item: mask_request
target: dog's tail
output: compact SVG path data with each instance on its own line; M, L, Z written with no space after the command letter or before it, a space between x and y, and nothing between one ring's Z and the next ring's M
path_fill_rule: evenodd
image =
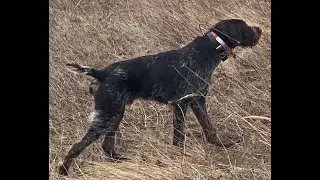
M67 63L66 65L72 68L67 68L74 72L87 75L92 77L98 80L99 81L103 81L103 73L100 71L95 69L88 66L81 66L77 64L71 63Z

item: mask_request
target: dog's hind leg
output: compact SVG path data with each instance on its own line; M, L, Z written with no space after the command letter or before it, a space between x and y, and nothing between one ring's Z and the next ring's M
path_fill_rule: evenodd
M174 128L173 145L181 147L184 141L183 126L184 128L185 117L188 106L188 103L180 103L178 104L174 104L173 107L173 126Z
M67 172L70 166L73 161L73 159L77 157L82 151L92 143L98 139L101 135L103 135L105 130L108 126L102 119L96 120L101 117L98 114L93 121L89 129L82 139L78 142L74 144L73 145L66 156L64 160L63 165L59 167L59 173L62 175L67 175Z
M81 141L74 144L68 153L64 160L63 165L59 169L59 173L63 175L67 175L67 172L74 158L75 158L88 146L99 138L100 136L112 133L117 129L123 116L126 102L125 104L126 91L124 87L118 82L114 82L110 81L110 84L99 86L95 95L95 115L93 119L92 123L88 131L84 136Z
M201 98L196 98L190 103L192 110L200 124L204 132L206 138L208 142L216 145L220 147L229 147L236 143L240 142L240 138L236 137L229 137L225 135L222 135L222 134L218 136L216 130L212 125L208 117L208 116L205 103L205 98L203 97L199 97Z
M121 113L120 116L115 119L112 125L112 126L108 127L110 128L110 130L105 136L102 145L102 149L103 149L105 154L110 157L116 159L123 159L120 155L115 152L114 147L115 141L115 137L116 131L117 131L121 121L123 117L124 111L124 109L122 109L120 113Z

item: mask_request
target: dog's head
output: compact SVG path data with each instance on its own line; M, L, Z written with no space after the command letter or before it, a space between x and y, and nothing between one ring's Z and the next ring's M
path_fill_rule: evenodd
M229 47L233 48L237 46L246 47L250 47L255 46L258 42L260 38L262 32L261 28L252 26L252 27L247 25L243 20L235 19L229 19L227 20L223 20L214 25L214 27L209 29L212 31L216 33Z

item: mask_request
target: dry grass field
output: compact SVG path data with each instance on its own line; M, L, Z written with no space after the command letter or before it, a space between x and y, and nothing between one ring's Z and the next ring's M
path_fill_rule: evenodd
M271 179L271 98L271 33L270 12L271 0L83 0L49 0L49 14L50 46L49 50L50 80L49 86L50 94L49 106L50 136L50 153L49 157L50 179L174 179L181 180L202 179L210 180L219 179L224 180L239 179ZM229 18L237 18L245 20L249 25L258 25L263 31L260 42L252 49L235 48L234 52L239 58L230 57L227 61L221 63L213 74L212 79L213 84L210 88L207 98L208 112L214 126L221 132L230 132L243 134L243 141L229 149L219 148L206 142L198 122L190 110L187 113L185 130L186 136L185 148L180 149L172 145L172 113L169 106L149 101L137 100L131 105L126 107L126 112L117 134L116 147L118 152L131 159L124 162L118 163L113 162L104 155L100 146L102 139L91 145L79 156L71 167L69 177L62 177L57 172L57 167L62 160L73 143L79 140L85 133L90 123L88 119L93 107L93 103L88 89L91 78L71 73L67 70L65 64L71 62L98 68L104 67L114 62L144 55L152 54L182 47L220 20Z

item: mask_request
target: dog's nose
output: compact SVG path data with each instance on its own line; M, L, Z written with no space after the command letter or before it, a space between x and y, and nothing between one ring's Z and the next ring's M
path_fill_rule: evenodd
M254 27L255 30L261 34L262 33L262 29L259 27Z

